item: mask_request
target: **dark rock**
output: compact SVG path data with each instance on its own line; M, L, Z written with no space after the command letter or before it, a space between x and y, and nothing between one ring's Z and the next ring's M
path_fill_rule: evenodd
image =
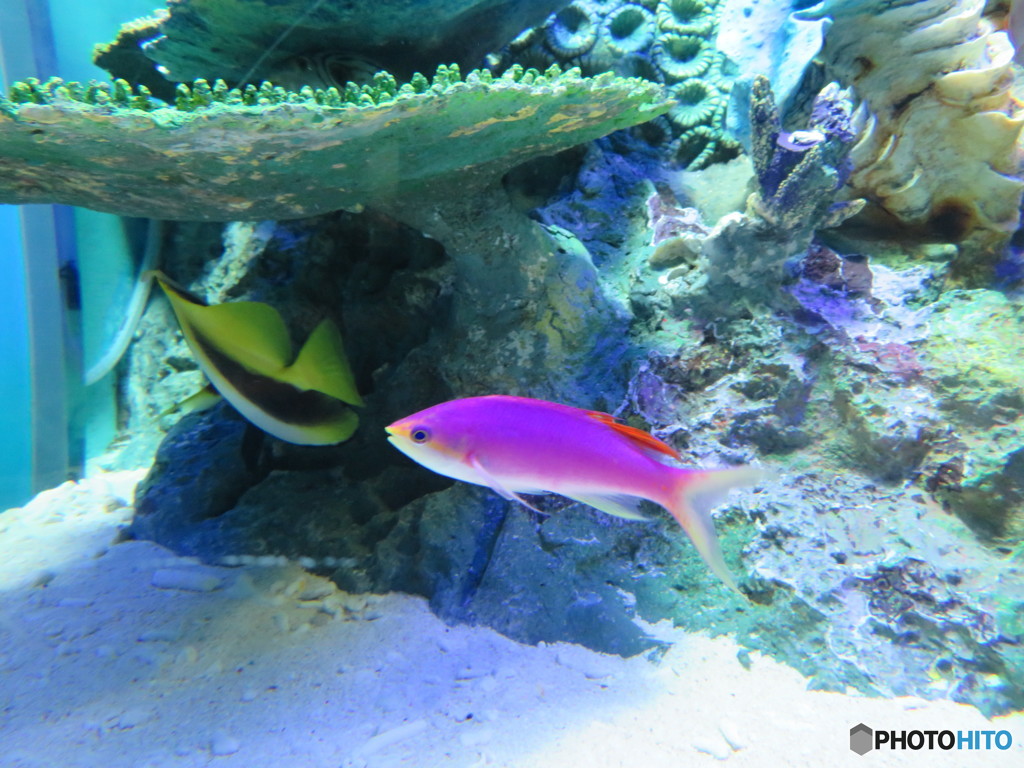
M153 540L180 551L179 544L194 529L232 509L247 490L258 484L268 471L257 462L257 452L250 447L253 440L259 440L261 434L230 407L223 404L209 410L187 415L172 429L158 449L153 467L136 491L135 514L129 533L136 538Z

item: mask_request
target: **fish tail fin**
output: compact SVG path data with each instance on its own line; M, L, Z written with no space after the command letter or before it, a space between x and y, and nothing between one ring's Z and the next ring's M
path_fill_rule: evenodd
M668 510L684 529L702 557L712 571L728 586L739 593L740 589L725 563L718 541L710 512L723 501L730 490L752 485L766 478L768 474L760 468L747 466L729 469L701 471L681 470Z

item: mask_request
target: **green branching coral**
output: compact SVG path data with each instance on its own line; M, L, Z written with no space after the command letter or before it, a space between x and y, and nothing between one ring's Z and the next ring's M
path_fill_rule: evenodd
M195 220L247 220L296 218L440 193L437 185L452 182L468 195L524 160L558 151L662 114L671 106L659 84L607 74L591 79L553 67L543 73L515 66L499 78L480 70L462 77L457 66L441 66L431 80L419 74L400 86L391 74L379 73L366 85L292 92L266 83L241 90L201 80L178 86L173 106L153 99L145 87L133 88L120 79L111 85L28 81L14 84L0 103L0 203L60 202L131 216Z

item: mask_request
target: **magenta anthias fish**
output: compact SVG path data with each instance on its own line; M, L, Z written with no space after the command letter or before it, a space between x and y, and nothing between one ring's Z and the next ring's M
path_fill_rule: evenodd
M620 518L645 519L639 510L640 499L648 499L667 509L682 526L712 571L733 589L739 589L723 561L710 512L731 488L753 484L763 477L762 471L753 467L712 470L687 469L674 464L682 459L674 449L647 433L619 423L608 414L527 398L496 395L453 400L421 411L387 426L390 443L423 466L445 476L491 488L503 497L529 505L519 494L556 493Z

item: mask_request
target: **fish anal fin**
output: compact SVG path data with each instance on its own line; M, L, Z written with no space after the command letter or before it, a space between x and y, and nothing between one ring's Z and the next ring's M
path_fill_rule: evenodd
M607 514L630 520L645 521L651 519L639 510L641 499L633 496L618 494L590 494L582 495L566 496L575 501L595 508Z

